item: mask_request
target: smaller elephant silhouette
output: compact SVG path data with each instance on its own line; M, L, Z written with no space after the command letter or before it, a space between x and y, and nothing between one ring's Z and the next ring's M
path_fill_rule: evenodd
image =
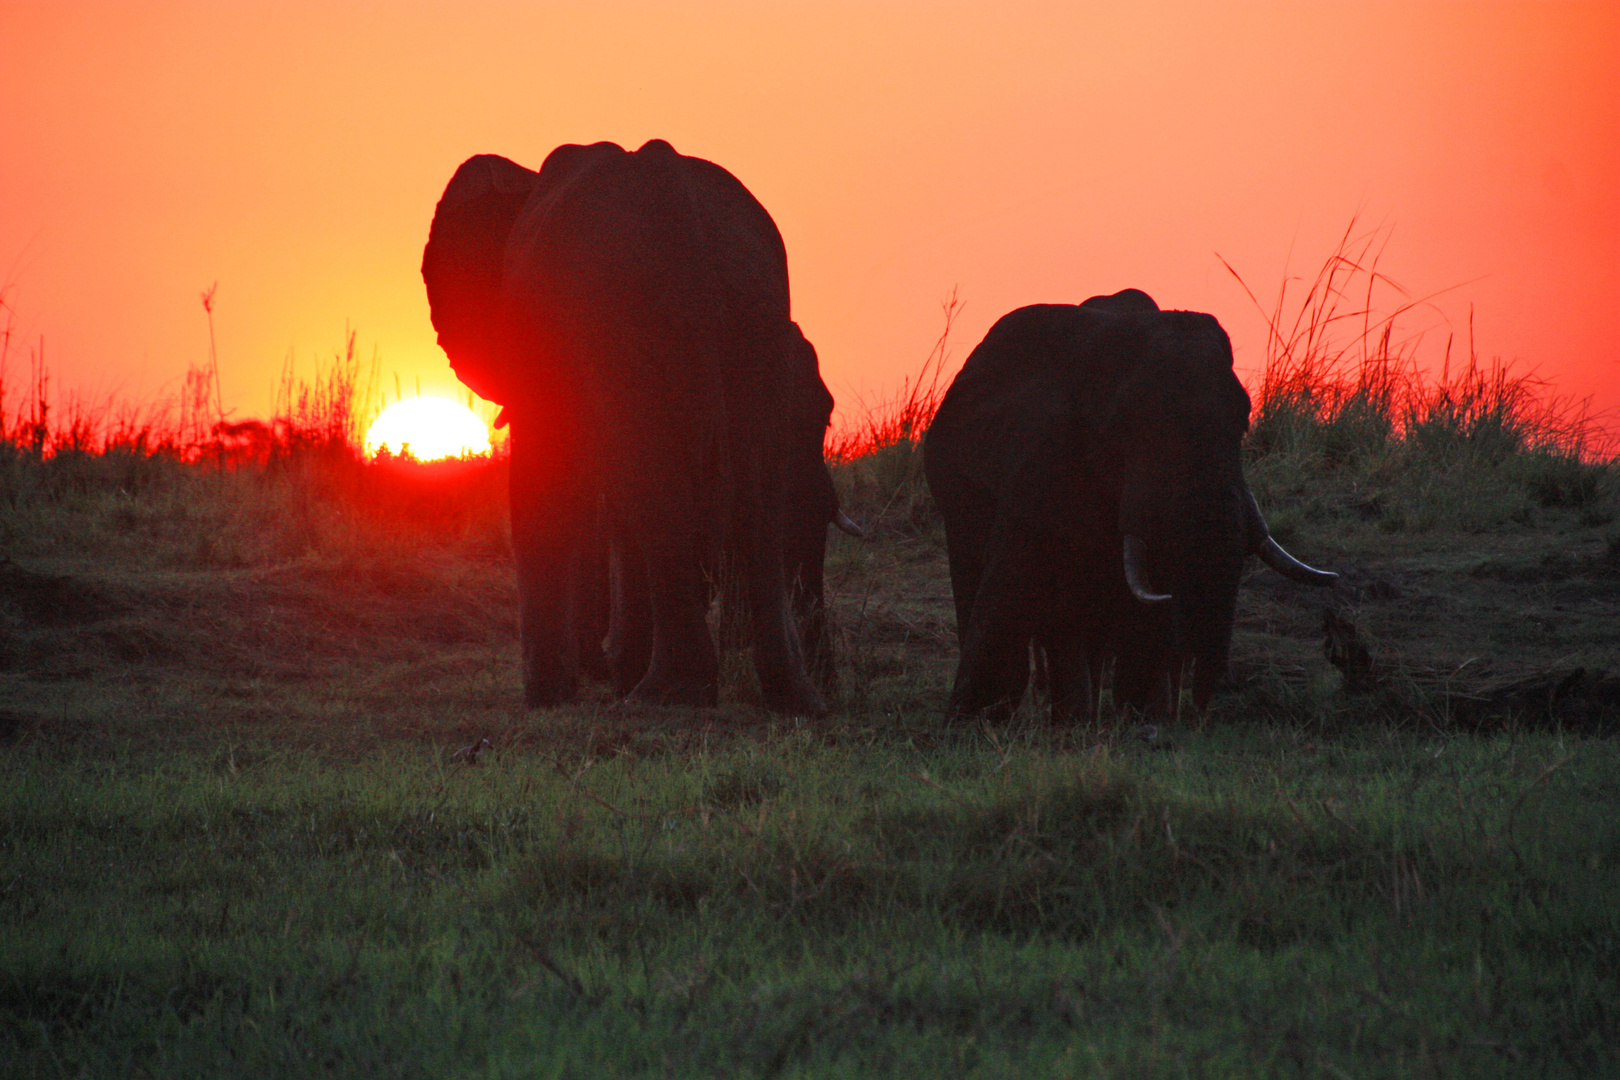
M1202 711L1227 667L1238 583L1250 554L1303 584L1327 585L1337 576L1300 564L1272 540L1241 469L1241 442L1248 425L1250 399L1233 372L1229 338L1210 314L1161 310L1145 292L1129 289L1074 305L1038 305L1015 310L998 321L971 354L944 397L925 440L925 471L946 532L961 654L948 709L957 714L1011 715L1027 689L1033 646L1049 680L1053 719L1066 722L1095 712L1104 672L1112 662L1115 704L1159 715L1171 713L1189 663L1193 704Z

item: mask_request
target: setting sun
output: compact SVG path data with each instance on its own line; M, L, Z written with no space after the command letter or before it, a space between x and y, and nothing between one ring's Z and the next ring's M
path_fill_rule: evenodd
M407 453L422 461L489 453L491 448L487 427L469 408L450 400L434 397L420 397L402 400L384 410L372 424L366 436L366 453L373 456L384 448L395 455Z

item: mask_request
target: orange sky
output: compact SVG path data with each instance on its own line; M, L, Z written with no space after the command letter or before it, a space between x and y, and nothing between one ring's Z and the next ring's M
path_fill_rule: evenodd
M266 413L288 352L305 375L340 346L346 322L380 355L384 384L448 393L458 388L431 330L418 267L433 206L456 165L473 152L499 152L535 169L555 144L612 139L632 148L654 135L729 167L774 214L788 246L796 309L841 406L885 397L928 352L953 286L967 304L953 336L955 362L1009 309L1140 286L1165 306L1212 311L1232 333L1241 369L1259 361L1263 324L1214 255L1221 253L1268 299L1286 270L1313 273L1353 214L1394 231L1380 268L1419 294L1474 280L1408 321L1440 349L1451 327L1465 335L1471 301L1481 354L1515 359L1603 407L1620 411L1620 5L1598 2L964 3L342 2L2 2L0 24L0 285L15 316L8 376L14 392L41 335L57 386L93 400L172 393L187 365L207 358L208 333L198 293L217 279L216 318L225 405L239 417Z

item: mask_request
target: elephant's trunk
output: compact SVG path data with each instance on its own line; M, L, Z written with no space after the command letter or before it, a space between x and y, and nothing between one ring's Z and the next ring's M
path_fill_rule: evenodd
M1253 493L1245 487L1250 552L1260 558L1264 563L1297 583L1318 586L1332 585L1339 577L1336 573L1318 570L1301 562L1286 551L1271 537Z
M1172 599L1171 594L1154 592L1147 584L1142 569L1142 541L1134 535L1126 535L1123 539L1123 562L1126 581L1133 595L1138 601L1149 604L1163 603Z

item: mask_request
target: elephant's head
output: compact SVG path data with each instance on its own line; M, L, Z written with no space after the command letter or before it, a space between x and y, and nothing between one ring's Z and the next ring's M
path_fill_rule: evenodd
M431 317L439 340L459 378L480 396L504 404L513 399L503 306L503 269L512 228L534 190L541 175L497 155L479 155L466 160L454 174L437 206L423 258L422 272L430 304Z
M1108 296L1122 325L1111 331L1131 336L1133 356L1101 419L1099 448L1118 484L1119 579L1142 608L1141 621L1170 620L1170 663L1195 660L1194 701L1201 709L1226 669L1239 580L1247 557L1253 554L1298 582L1329 585L1337 575L1314 570L1292 558L1272 539L1241 470L1241 443L1248 426L1250 399L1233 372L1230 340L1212 315L1189 312L1158 312L1145 294Z

